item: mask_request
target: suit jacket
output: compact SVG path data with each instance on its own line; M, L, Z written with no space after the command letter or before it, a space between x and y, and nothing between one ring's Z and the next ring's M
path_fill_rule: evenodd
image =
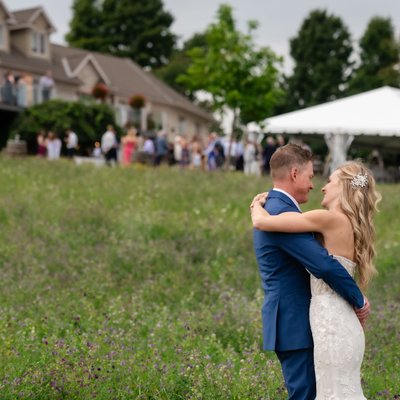
M363 295L353 279L342 265L330 255L327 251L314 237L312 233L287 233L267 232L254 229L254 246L265 296L262 308L263 334L264 350L286 351L313 347L311 331L309 321L309 309L311 296L310 283L310 276L307 270L316 277L322 279L334 290L352 305L361 308L364 303ZM283 193L271 190L264 208L273 216L285 212L300 212L292 200Z

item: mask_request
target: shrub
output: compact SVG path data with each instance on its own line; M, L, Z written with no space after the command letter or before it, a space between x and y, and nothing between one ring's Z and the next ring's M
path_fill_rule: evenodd
M107 104L84 104L80 102L70 102L59 100L51 100L41 104L30 107L20 114L14 123L11 130L13 136L19 134L22 139L27 141L28 145L28 152L31 154L36 152L36 136L39 131L43 129L47 131L52 130L62 139L65 135L66 129L70 128L75 131L79 139L80 153L84 154L93 147L93 143L101 139L101 135L105 130L108 124L116 125L113 111ZM120 133L117 126L117 134Z

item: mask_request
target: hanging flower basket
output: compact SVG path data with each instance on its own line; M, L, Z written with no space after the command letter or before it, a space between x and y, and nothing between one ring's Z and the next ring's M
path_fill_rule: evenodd
M106 84L102 83L98 83L93 87L92 92L93 97L94 97L98 99L105 100L109 92L109 89Z
M140 109L144 107L146 103L146 100L144 96L140 94L136 94L138 95L134 95L130 98L129 103L130 106L135 109Z

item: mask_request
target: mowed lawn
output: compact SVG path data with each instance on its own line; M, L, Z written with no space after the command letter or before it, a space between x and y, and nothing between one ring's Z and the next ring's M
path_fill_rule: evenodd
M274 354L261 352L261 326L260 311L263 297L252 245L252 231L248 207L253 195L271 187L269 178L248 177L235 173L209 173L176 169L116 168L77 166L64 160L53 163L34 158L8 159L1 157L0 166L0 399L286 399L286 394L279 366ZM369 399L397 399L400 395L400 187L396 185L379 185L383 200L376 221L378 244L377 266L380 273L368 292L373 312L366 329L367 347L362 372L365 395ZM305 210L319 205L323 181L315 178L316 187Z

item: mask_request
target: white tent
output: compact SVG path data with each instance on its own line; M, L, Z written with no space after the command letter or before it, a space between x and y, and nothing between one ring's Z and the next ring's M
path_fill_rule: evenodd
M315 134L324 135L326 143L330 151L332 158L331 169L335 168L346 160L346 154L355 136L368 136L372 139L377 136L386 137L400 137L400 90L386 86L384 87L330 102L300 110L269 118L264 121L265 127L264 132L278 134Z

